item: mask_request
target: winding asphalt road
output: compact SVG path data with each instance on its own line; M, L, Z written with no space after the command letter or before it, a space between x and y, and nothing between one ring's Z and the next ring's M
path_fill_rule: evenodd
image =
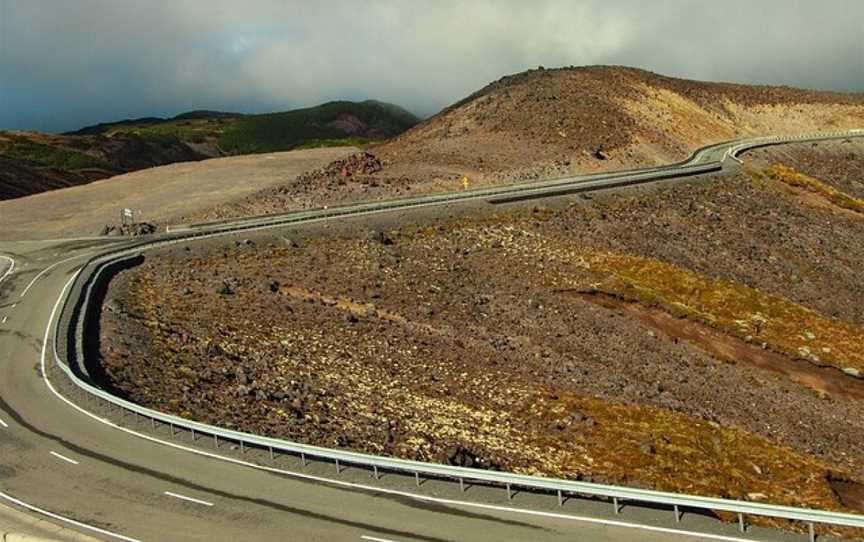
M190 442L174 440L163 430L160 436L134 428L121 430L77 409L52 391L40 369L61 294L86 257L129 240L81 239L57 241L0 243L0 385L0 499L17 508L25 508L75 530L108 540L318 540L373 541L515 540L668 541L768 539L777 540L796 539L787 534L757 529L740 536L733 526L690 513L677 525L667 511L632 507L615 516L608 504L572 499L559 508L553 497L519 493L511 502L499 491L478 487L461 494L453 484L431 481L416 489L412 480L393 475L374 482L365 472L348 470L336 478L329 465L311 465L303 469L293 458L277 459L268 471L248 466L232 450L189 451ZM724 157L727 147L710 150Z

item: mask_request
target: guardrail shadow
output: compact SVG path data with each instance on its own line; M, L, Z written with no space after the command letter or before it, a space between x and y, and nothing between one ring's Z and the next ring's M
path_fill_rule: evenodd
M98 280L91 284L90 303L90 310L84 311L83 334L83 360L76 360L71 367L78 377L112 394L127 400L129 395L114 386L104 369L101 352L101 316L111 281L122 272L139 266L145 260L141 254L131 258L126 258L110 262L102 268ZM74 344L70 344L69 352L75 352ZM70 334L68 338L70 342L74 340L74 334Z

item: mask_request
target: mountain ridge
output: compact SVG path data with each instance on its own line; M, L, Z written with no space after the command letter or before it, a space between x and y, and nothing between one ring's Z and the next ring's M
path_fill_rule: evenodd
M214 157L284 151L301 148L363 144L393 136L416 124L419 119L399 106L374 100L360 102L330 101L313 107L256 115L204 110L187 111L170 118L147 117L100 123L62 134L18 131L0 133L0 199L10 199L49 190L82 184L119 174L171 163L200 160Z

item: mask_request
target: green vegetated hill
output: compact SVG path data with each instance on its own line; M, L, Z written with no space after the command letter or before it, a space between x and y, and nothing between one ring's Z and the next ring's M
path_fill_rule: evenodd
M31 132L0 132L0 199L10 199L53 189L82 184L121 173L178 162L199 160L212 157L271 152L322 146L357 145L398 135L419 122L414 115L397 106L372 100L360 102L336 101L313 107L282 112L256 115L201 110L184 113L169 119L151 117L98 124L60 135Z

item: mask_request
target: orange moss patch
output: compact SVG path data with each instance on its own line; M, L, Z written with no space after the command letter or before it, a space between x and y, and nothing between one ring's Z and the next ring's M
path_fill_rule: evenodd
M769 178L782 182L797 188L801 188L818 195L826 199L837 206L854 211L858 213L864 213L864 200L858 199L827 184L817 179L796 171L792 168L779 164L774 164L765 171Z
M658 306L675 315L697 319L751 342L763 343L790 356L821 365L833 366L850 374L864 373L864 329L824 315L781 297L765 293L738 283L716 279L659 261L635 256L598 253L583 255L583 264L593 271L607 276L603 283L593 285L599 290L650 306Z
M566 436L574 411L596 421L589 429L576 433L576 439L586 452L568 465L561 465L562 471L590 472L611 480L624 481L662 490L737 499L757 500L779 504L835 509L842 508L828 481L830 471L825 464L740 429L727 427L656 407L618 404L573 394L550 393L531 402L524 414L542 422L540 426L559 424ZM539 437L537 444L555 445L555 436ZM586 469L585 459L589 457L590 467Z
M443 394L424 382L400 383L397 379L383 385L372 360L394 355L393 364L406 360L396 352L380 352L368 346L357 348L353 357L341 357L326 348L304 362L310 372L327 376L313 385L326 392L326 397L348 399L349 410L343 413L334 398L330 405L347 417L339 422L361 424L381 416L402 421L407 436L393 451L404 458L438 461L442 459L429 448L432 440L458 443L513 472L571 479L584 479L668 491L833 510L845 510L828 480L834 472L827 464L739 428L722 426L684 414L653 406L622 404L496 375L492 379L482 364L468 363L451 366L442 360L424 360L423 369L441 376L458 371L463 388L473 390L482 398ZM190 309L183 298L165 299L168 288L159 287L159 278L150 273L129 292L145 326L168 361L183 345L170 322ZM220 325L222 348L243 358L252 355L241 336L254 335L255 343L289 342L296 348L319 348L328 341L322 334L308 330L275 327L271 324L229 319ZM280 294L399 326L415 325L393 312L373 308L372 304L292 286L279 288ZM269 378L303 378L303 374L279 361ZM196 380L186 367L169 362L161 367L175 378ZM434 336L441 332L430 326L416 326L416 331ZM276 409L271 414L276 421L289 415ZM762 525L776 525L769 520L753 519ZM212 262L197 262L204 268L211 268ZM854 479L849 473L839 473L845 479ZM177 412L190 417L192 412Z

